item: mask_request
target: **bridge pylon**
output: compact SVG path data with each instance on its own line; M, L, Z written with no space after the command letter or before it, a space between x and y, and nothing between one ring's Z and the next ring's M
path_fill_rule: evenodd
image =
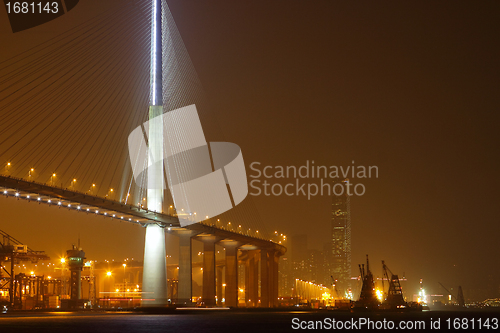
M167 276L165 236L164 228L154 223L146 226L143 274L143 306L153 307L164 306L168 304L167 287ZM147 206L149 210L161 212L164 198L163 149L163 127L161 123L152 121L149 126L148 141L149 154L147 184ZM163 114L162 83L162 0L152 0L151 41L150 97L149 120Z

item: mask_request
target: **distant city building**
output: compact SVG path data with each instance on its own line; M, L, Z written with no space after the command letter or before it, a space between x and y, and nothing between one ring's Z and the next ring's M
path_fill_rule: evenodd
M331 256L329 259L329 270L334 279L337 280L336 284L336 288L340 296L345 296L346 291L350 288L351 268L351 229L350 206L349 195L343 195L341 196L333 196L332 201L332 209L331 232L332 237L331 246Z
M325 266L324 253L318 250L310 250L309 253L308 268L309 272L310 282L320 285L321 284L326 285L327 281L325 281Z
M281 294L285 296L294 285L288 285L296 279L307 281L320 285L331 287L334 279L335 281L335 289L339 297L346 297L351 286L351 231L350 208L349 196L346 195L342 196L333 196L332 203L331 234L330 241L324 245L322 251L314 249L308 249L307 238L306 234L291 236L291 263L284 263L283 268L280 268L280 274L282 286L280 289ZM285 265L289 265L287 270Z
M302 234L300 235L295 235L291 237L292 266L292 273L293 279L298 279L308 281L310 281L309 253L308 249L307 240L307 235Z
M288 257L285 256L280 258L279 269L279 297L288 297L292 296L292 289L294 286L294 279L291 274L291 263Z

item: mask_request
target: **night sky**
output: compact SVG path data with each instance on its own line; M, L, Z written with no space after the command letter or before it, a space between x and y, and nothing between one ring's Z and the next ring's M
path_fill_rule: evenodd
M175 0L168 3L204 90L221 137L241 147L248 175L252 174L249 165L257 160L263 166L303 166L307 160L326 166L379 166L379 179L357 179L367 187L365 195L351 198L353 275L357 275L357 265L369 254L374 266L374 275L381 275L380 260L384 260L393 272L405 275L416 289L420 278L432 289L439 283L471 289L492 278L500 281L500 263L498 258L500 162L498 156L499 134L499 41L500 3L493 1L346 2L334 1L185 1ZM82 246L91 260L142 258L144 228L46 206L0 197L0 228L36 249L44 250L54 258L64 253L80 234ZM310 248L321 250L330 235L331 198L325 195L313 198L261 196L251 198L268 230L279 230L287 235L307 234ZM105 10L102 1L83 0L70 13L42 26L12 35L4 10L0 10L0 62L9 59L38 43L87 20ZM206 129L207 141L221 140ZM141 52L134 43L129 52ZM8 131L0 120L0 131ZM118 2L106 1L106 8ZM1 117L7 116L5 109L0 109ZM1 164L9 157L2 156Z

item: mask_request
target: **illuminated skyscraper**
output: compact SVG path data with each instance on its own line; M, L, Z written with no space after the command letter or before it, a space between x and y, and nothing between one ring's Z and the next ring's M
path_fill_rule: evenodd
M333 279L337 280L336 287L340 297L344 297L346 292L350 287L351 267L351 230L350 207L350 197L345 194L341 196L333 196L332 205L331 236L332 235L330 258L329 259L329 271Z

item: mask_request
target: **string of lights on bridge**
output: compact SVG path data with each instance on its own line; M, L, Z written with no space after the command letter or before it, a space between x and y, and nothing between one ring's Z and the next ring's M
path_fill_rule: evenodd
M19 199L25 199L29 201L34 201L48 204L93 214L134 223L142 223L144 222L125 215L110 213L104 210L95 209L90 206L59 199L36 194L26 194L22 195L19 191L8 188L1 188L2 193L7 196L13 196ZM283 233L276 231L271 235L262 235L259 231L244 227L240 224L230 222L224 222L217 218L217 219L206 216L206 220L199 222L205 225L219 229L229 231L240 234L273 242L280 244L286 244L287 238ZM34 179L35 168L28 169L28 181L35 183L53 187L57 187L55 183L57 175L55 172L51 175L49 184L36 182ZM77 179L73 178L68 189L74 192L96 196L95 192L98 186L94 183L91 184L89 189L86 193L76 190ZM6 162L5 171L4 175L15 178L9 175L12 164L11 162ZM115 192L111 187L105 197L106 199L116 201L112 197ZM171 216L177 216L173 205L170 204L167 214ZM143 202L137 202L138 208L146 210L146 198L143 198ZM127 200L131 193L127 193L126 199L121 200L123 204L127 205Z

